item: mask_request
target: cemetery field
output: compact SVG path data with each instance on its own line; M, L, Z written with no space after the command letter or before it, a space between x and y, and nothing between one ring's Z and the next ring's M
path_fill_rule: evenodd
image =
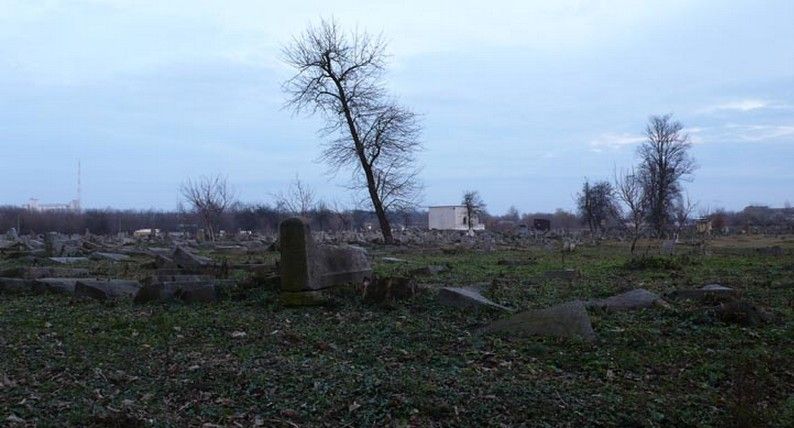
M394 247L368 247L378 276L414 276L422 291L412 299L368 304L353 290L337 292L329 307L281 308L272 282L236 288L218 303L135 303L125 299L101 302L54 294L0 294L0 425L81 426L513 426L794 426L794 240L737 238L713 242L707 256L681 245L672 256L659 256L658 244L647 252L653 255L630 262L626 244L581 245L563 261L560 252L537 247L488 251ZM480 334L480 328L511 313L467 310L442 305L437 297L440 286L476 286L487 299L517 311L544 308L568 301L598 299L642 287L664 299L647 308L626 311L588 310L596 340ZM148 275L147 259L136 257L124 264L89 261L82 265L98 275L139 279ZM741 310L726 312L724 299L678 299L669 293L716 283L733 289ZM549 277L547 271L576 268L578 275L571 279ZM249 285L246 272L232 270L231 277ZM770 255L756 248L774 245L783 250ZM427 266L441 266L440 272L420 272ZM268 253L262 262L273 263L277 253Z

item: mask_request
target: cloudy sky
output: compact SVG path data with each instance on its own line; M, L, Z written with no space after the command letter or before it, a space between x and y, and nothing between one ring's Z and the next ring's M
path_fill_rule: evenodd
M22 204L33 196L44 202L64 202L75 197L77 161L82 161L84 206L170 209L176 206L180 181L208 173L226 174L245 202L267 202L297 174L327 200L346 204L354 199L344 187L349 174L330 175L317 160L320 150L319 119L293 116L282 108L285 97L279 86L291 73L280 60L280 47L320 17L333 17L345 26L382 34L389 42L388 86L401 101L423 116L425 205L457 203L465 189L478 189L492 212L501 213L514 204L521 212L573 208L573 197L583 179L610 178L614 169L632 166L648 115L672 113L688 128L699 168L687 191L704 208L739 209L752 202L780 206L794 199L794 11L793 1L463 1L331 1L73 0L0 0L0 150L2 162L1 204Z

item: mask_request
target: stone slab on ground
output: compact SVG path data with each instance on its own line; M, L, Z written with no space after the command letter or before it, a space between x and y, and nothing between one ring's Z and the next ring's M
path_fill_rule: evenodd
M39 293L44 290L35 280L16 278L0 277L0 293L12 294L31 293L29 292Z
M626 292L602 299L590 300L584 303L587 308L597 308L614 311L621 311L645 308L651 307L657 304L661 304L662 300L660 296L645 289L640 288L632 290Z
M498 304L481 295L476 289L465 287L444 287L439 290L438 296L438 300L441 304L462 309L475 309L473 310L487 309L512 312L512 310L504 306Z
M71 264L87 262L90 260L85 257L50 257L49 260L59 264Z
M89 274L89 270L80 268L70 268L48 267L34 266L32 267L24 267L10 268L3 271L0 276L7 277L13 277L27 279L33 279L59 277L69 277L73 278L82 277L87 277Z
M415 276L427 276L436 275L447 271L449 269L445 266L439 265L431 265L424 267L415 269L409 272L410 275Z
M167 301L177 299L187 303L209 303L219 301L219 287L215 281L207 280L202 281L164 282L145 285L139 289L134 298L134 303L143 303Z
M137 281L129 280L89 280L81 279L76 282L73 294L77 297L87 297L99 300L104 300L120 298L133 298L142 285Z
M50 292L68 294L74 294L74 292L77 281L87 279L85 278L63 278L60 277L56 278L40 278L35 281L41 285L43 290Z
M668 296L673 299L686 300L692 300L701 301L711 299L721 300L732 299L738 297L738 293L735 289L717 284L709 284L697 289L682 289L671 292Z
M185 248L181 246L176 246L171 258L176 265L181 268L193 271L198 271L206 269L212 265L212 259L205 257L196 255L190 252Z
M544 336L566 338L578 338L589 342L596 340L596 335L592 328L589 316L582 301L572 301L543 309L521 312L509 318L495 321L480 330L481 334L494 334L509 337L521 337Z
M116 253L102 252L95 252L91 254L90 258L94 260L99 260L117 262L122 262L131 260L131 257L129 255Z

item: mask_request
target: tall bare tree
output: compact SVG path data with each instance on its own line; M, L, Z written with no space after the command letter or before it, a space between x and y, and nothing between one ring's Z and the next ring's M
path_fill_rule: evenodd
M364 32L344 32L336 22L322 20L318 26L311 26L283 50L284 60L298 72L283 85L289 96L287 104L295 112L321 113L325 120L325 125L320 132L329 138L321 157L334 172L347 167L352 167L353 180L352 187L365 190L379 221L385 243L394 242L387 214L389 210L403 208L415 203L421 188L417 178L416 153L421 147L418 138L421 128L415 114L398 104L386 94L382 82L386 55L383 41Z
M638 149L638 153L641 159L641 164L639 170L649 202L648 219L658 237L663 236L673 217L673 200L682 192L681 181L689 179L696 168L694 160L688 153L691 146L688 135L683 131L684 127L681 123L672 119L672 115L668 114L661 116L651 116L646 127L646 135L647 139Z
M615 194L617 199L622 205L622 209L620 209L621 225L628 231L631 238L630 252L633 255L635 251L637 242L645 230L647 216L649 208L649 199L642 178L638 175L634 169L615 173Z
M465 207L467 214L466 219L469 232L472 232L475 224L475 221L484 210L486 205L477 191L466 191L463 196L461 204Z
M234 206L235 202L236 194L233 188L229 185L226 177L219 175L212 176L203 176L195 180L189 179L182 183L180 190L182 197L188 202L207 230L210 240L215 240L220 221L224 213L229 209Z

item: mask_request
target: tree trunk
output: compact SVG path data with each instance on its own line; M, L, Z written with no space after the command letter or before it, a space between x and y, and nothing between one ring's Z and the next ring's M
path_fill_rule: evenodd
M368 190L381 230L384 239L384 243L389 244L393 243L393 237L390 225L380 198L377 193L376 185L371 165L367 161L363 145L358 134L347 100L345 91L338 79L333 76L331 76L339 92L339 98L350 133L354 143L359 160L366 177Z

